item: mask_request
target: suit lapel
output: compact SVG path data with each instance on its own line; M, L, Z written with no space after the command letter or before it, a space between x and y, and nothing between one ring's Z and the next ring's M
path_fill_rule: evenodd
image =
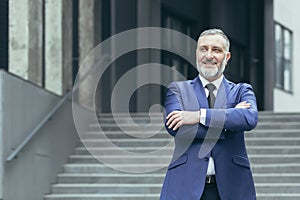
M220 86L217 94L215 103L214 108L219 109L225 109L227 105L228 96L229 92L229 86L228 82L224 77Z
M227 105L228 96L230 88L229 84L226 78L223 78L223 79L217 94L215 103L214 108L219 109L225 109ZM197 76L191 83L198 101L200 108L209 108L209 107L207 99L202 83L199 77Z
M195 92L195 94L197 98L200 108L207 108L209 107L205 92L204 88L203 87L202 83L199 77L197 76L191 83Z

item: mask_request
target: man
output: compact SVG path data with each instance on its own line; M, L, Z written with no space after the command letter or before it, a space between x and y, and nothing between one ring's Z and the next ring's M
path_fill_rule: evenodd
M244 140L244 132L253 129L257 125L258 115L255 96L252 87L248 84L242 83L236 84L229 81L223 76L224 70L231 55L229 51L230 44L226 35L220 29L210 29L201 33L197 43L196 56L196 61L199 74L194 80L171 83L167 92L165 103L165 109L166 113L165 124L167 130L175 139L175 148L173 159L168 168L161 194L160 200L252 200L256 199L254 184ZM192 130L186 127L197 127ZM190 142L183 142L190 140Z

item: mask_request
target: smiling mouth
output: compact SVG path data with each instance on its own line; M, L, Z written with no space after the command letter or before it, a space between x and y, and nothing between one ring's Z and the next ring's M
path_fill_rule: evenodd
M206 65L216 65L218 63L214 61L210 61L206 60L206 61L201 62Z
M211 66L211 68L215 66L217 63L205 62L201 62L204 64L202 65L206 65L204 66L210 68Z

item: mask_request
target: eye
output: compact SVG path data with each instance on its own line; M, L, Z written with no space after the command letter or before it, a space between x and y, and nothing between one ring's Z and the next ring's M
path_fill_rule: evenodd
M208 51L207 50L207 48L202 46L203 47L199 47L199 51L204 52Z
M218 48L214 48L213 51L217 53L221 53L222 51L222 49Z

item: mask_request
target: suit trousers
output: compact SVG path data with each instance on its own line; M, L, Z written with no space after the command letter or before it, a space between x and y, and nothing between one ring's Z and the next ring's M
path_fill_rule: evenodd
M215 183L206 183L204 189L204 191L200 200L220 200L219 193L218 194L217 184Z

